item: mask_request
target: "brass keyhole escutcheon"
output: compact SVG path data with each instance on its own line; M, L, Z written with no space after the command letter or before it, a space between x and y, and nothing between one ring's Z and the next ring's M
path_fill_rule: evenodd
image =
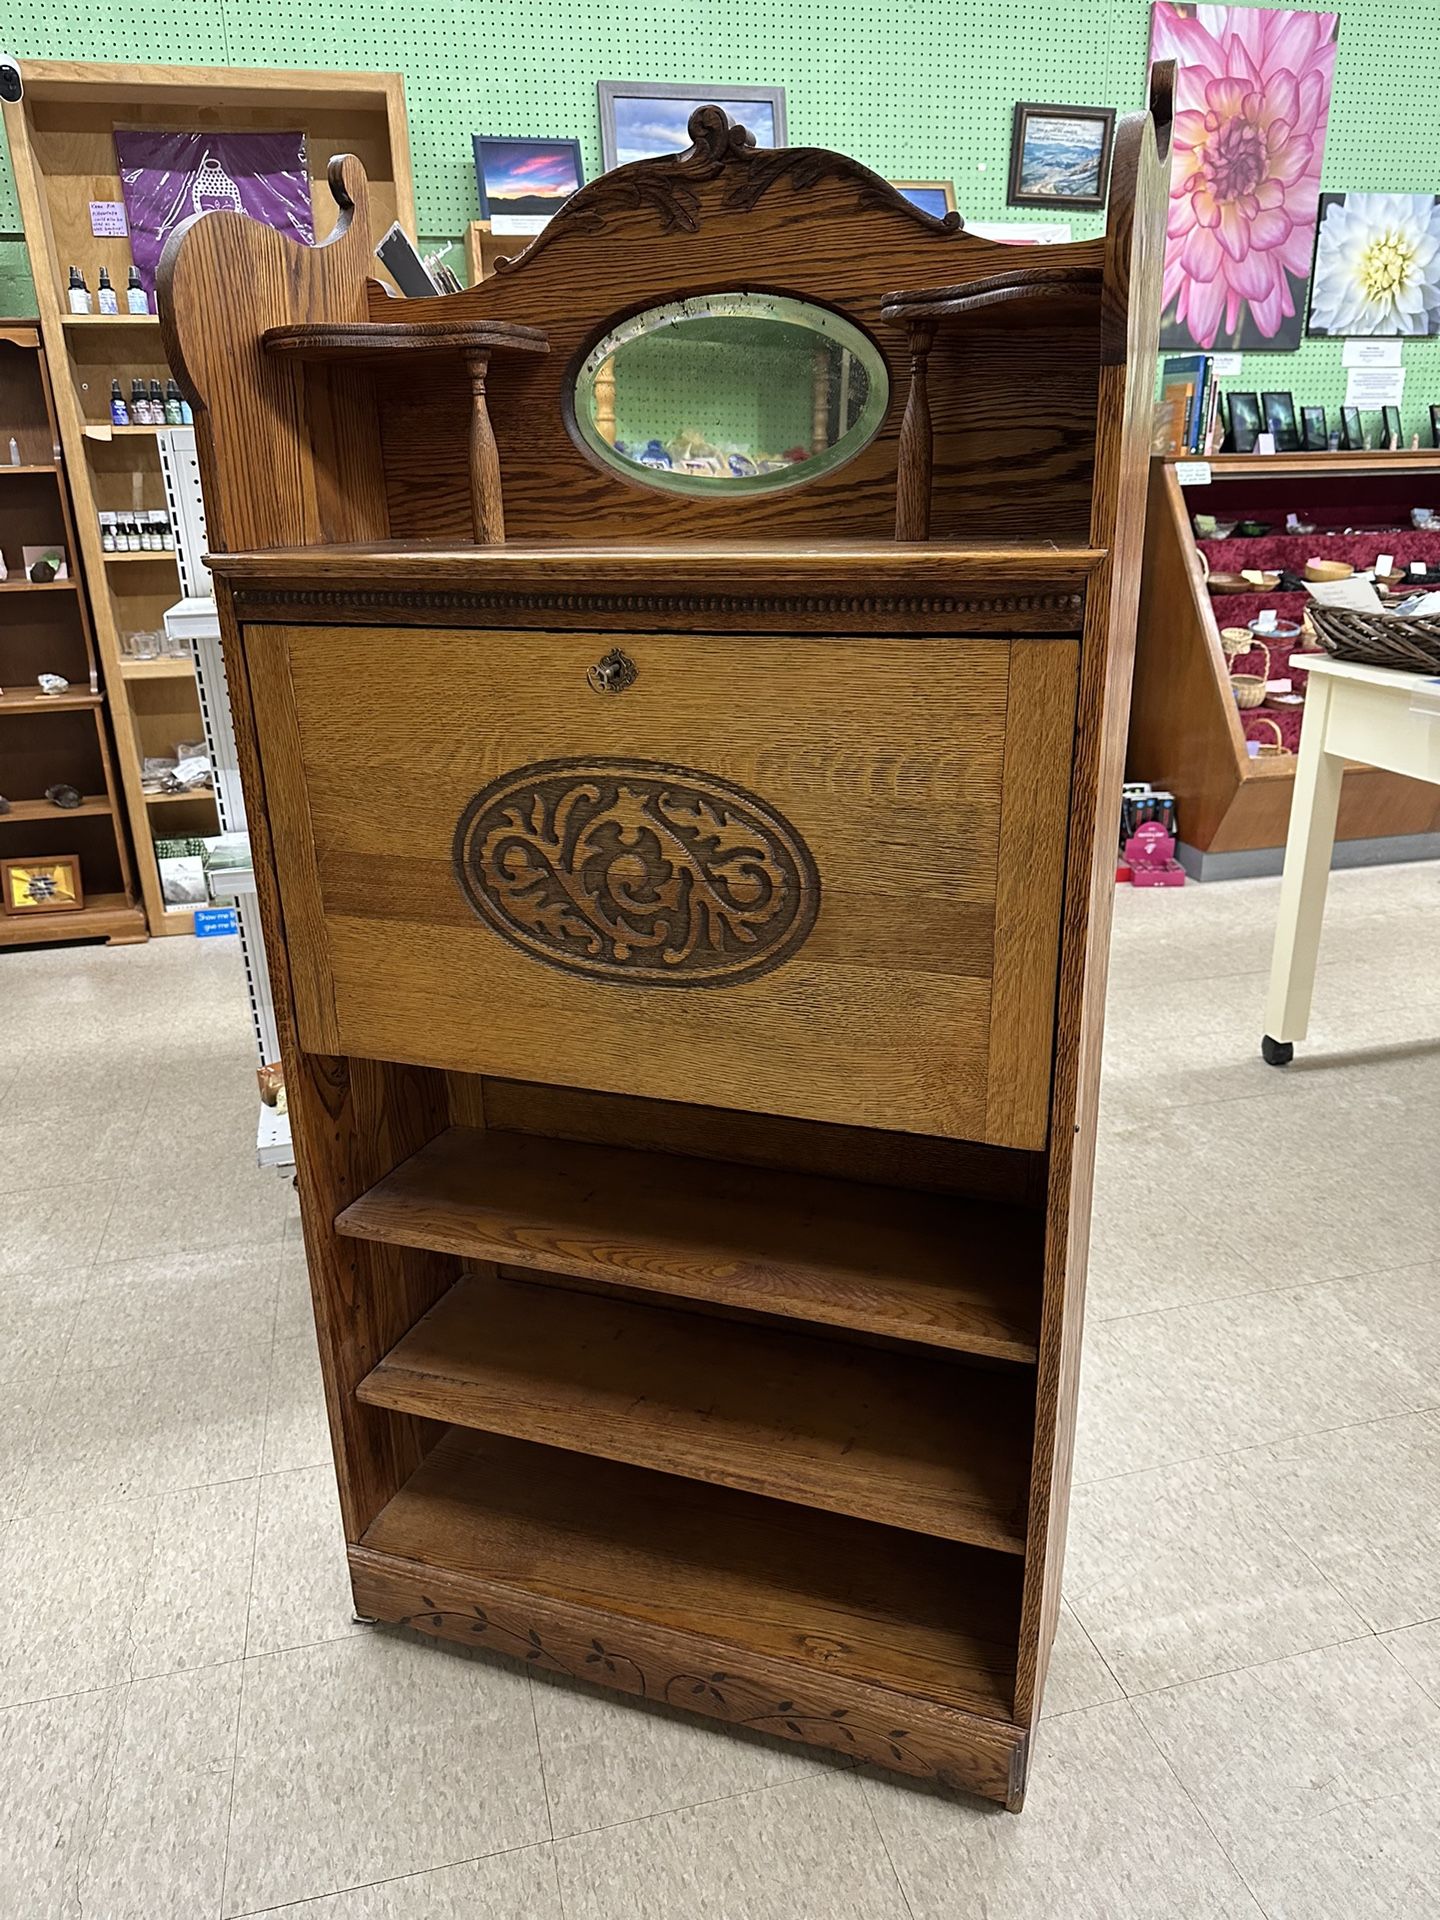
M604 694L618 694L630 687L638 677L638 669L632 659L619 649L613 649L587 670L587 680L593 691Z

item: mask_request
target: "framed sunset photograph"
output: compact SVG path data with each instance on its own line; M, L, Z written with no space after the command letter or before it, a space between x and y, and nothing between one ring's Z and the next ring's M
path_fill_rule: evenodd
M604 171L638 160L683 152L691 146L687 121L698 107L713 104L722 108L733 123L741 124L752 134L757 147L772 148L787 144L785 89L777 86L716 85L609 81L597 82Z
M508 217L547 218L584 182L579 140L473 135L472 142L482 218Z
M942 221L947 214L956 211L956 198L953 183L946 181L891 181L891 185L906 199L922 211Z
M1007 204L1028 207L1102 208L1107 195L1115 119L1115 109L1015 103Z

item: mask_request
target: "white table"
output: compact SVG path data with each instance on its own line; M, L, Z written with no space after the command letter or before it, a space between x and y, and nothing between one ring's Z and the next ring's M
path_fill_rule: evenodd
M1440 702L1432 681L1422 674L1347 663L1311 655L1292 657L1291 665L1309 672L1286 848L1277 928L1266 1007L1262 1052L1269 1065L1286 1066L1307 1031L1344 766L1350 760L1440 784Z

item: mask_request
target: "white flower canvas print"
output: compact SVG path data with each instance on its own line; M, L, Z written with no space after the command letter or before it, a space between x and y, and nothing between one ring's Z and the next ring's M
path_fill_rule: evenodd
M1320 337L1390 336L1427 337L1440 333L1440 198L1432 194L1353 192L1322 195L1307 332Z
M1176 105L1164 273L1161 347L1165 350L1294 350L1299 347L1319 209L1319 187L1337 49L1339 13L1256 7L1179 4L1177 0L1157 0L1152 11L1151 58L1177 61Z

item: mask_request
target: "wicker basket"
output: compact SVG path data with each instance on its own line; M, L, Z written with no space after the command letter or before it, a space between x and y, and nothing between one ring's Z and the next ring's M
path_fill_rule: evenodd
M1237 706L1244 710L1259 708L1265 700L1268 674L1232 673L1230 675L1230 683Z
M1440 615L1412 618L1323 606L1317 603L1308 610L1317 636L1324 650L1338 659L1354 663L1432 673L1440 671Z
M1258 755L1265 757L1286 753L1282 730L1277 722L1268 715L1261 714L1257 718L1271 728L1275 737L1273 742L1261 742L1258 747ZM1246 734L1247 739L1253 739L1253 735Z

